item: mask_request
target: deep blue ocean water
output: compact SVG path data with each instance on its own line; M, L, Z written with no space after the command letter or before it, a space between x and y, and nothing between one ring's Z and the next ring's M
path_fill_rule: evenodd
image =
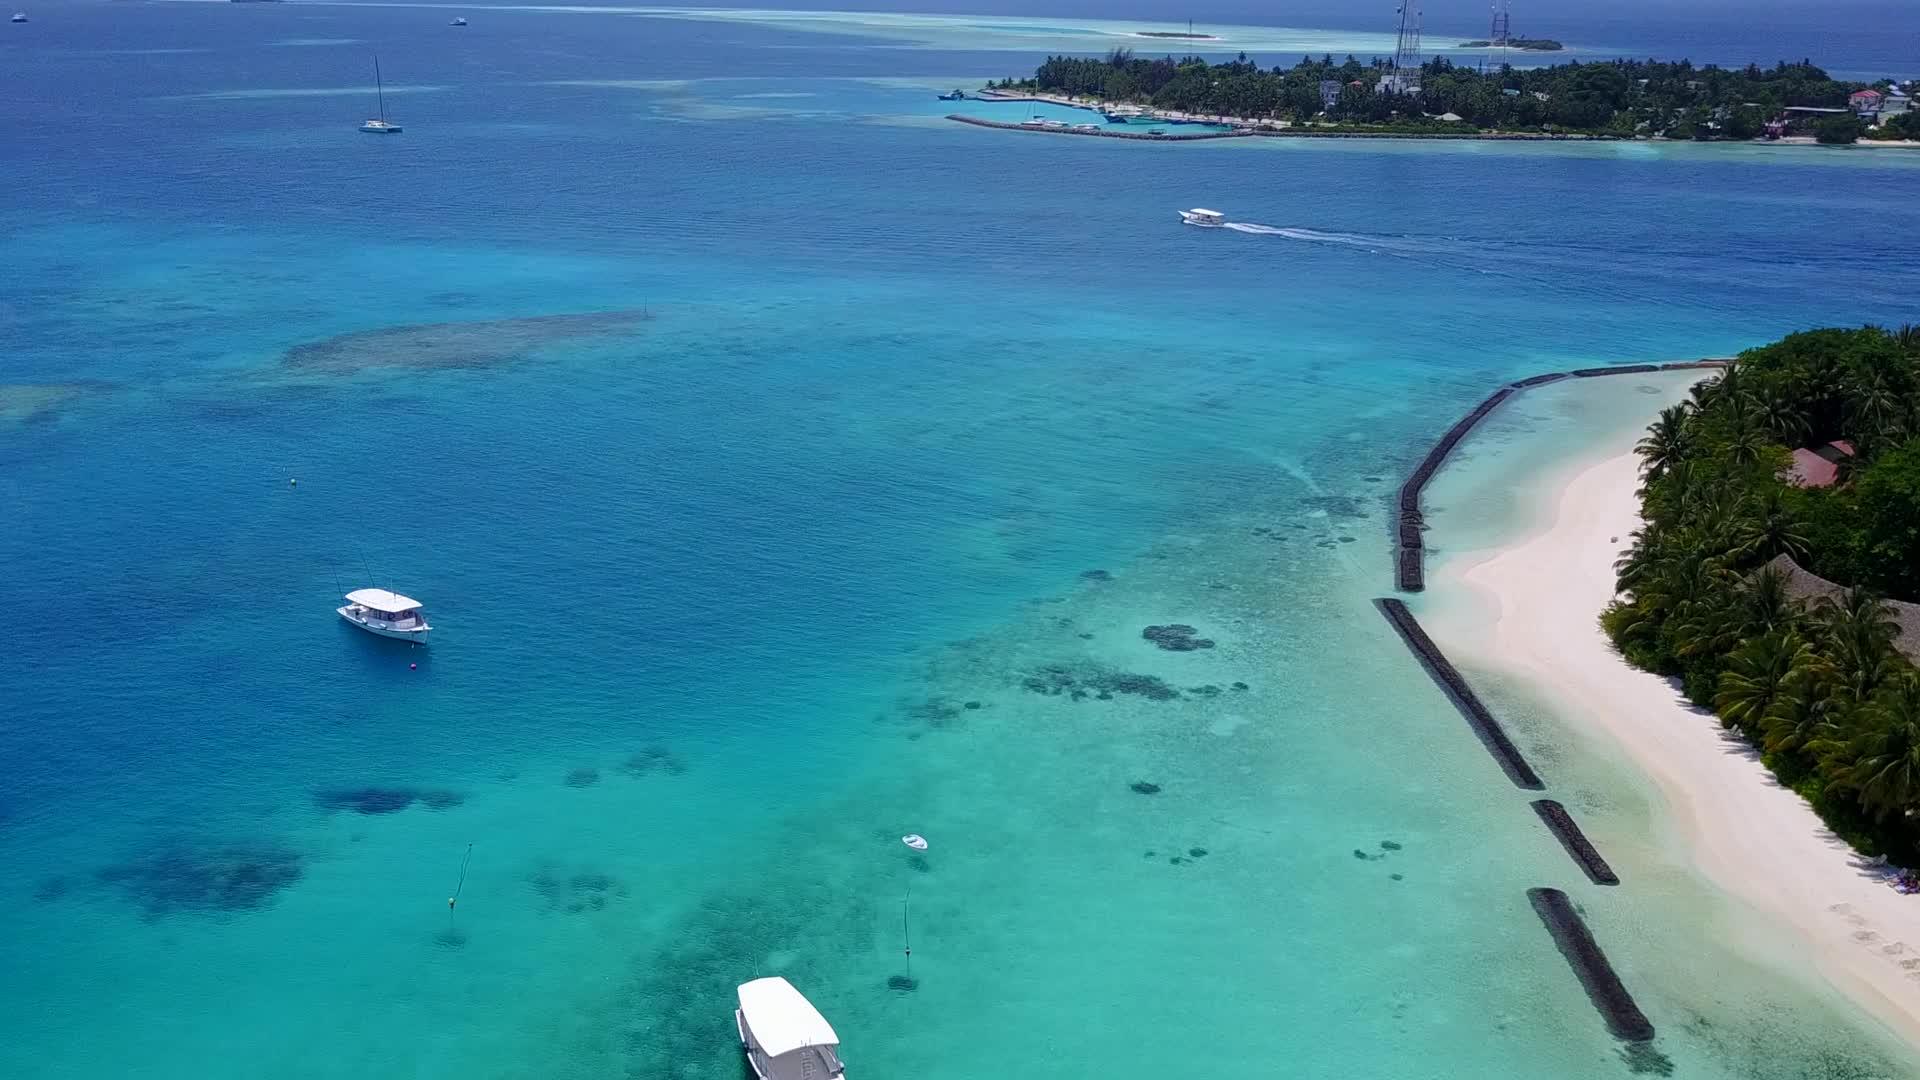
M1701 942L1722 903L1702 886L1588 891L1365 603L1387 585L1385 495L1430 440L1494 381L1567 366L1724 353L1810 324L1908 320L1915 154L1782 148L1242 142L1172 146L984 131L946 122L935 90L1032 67L1034 54L780 28L759 23L477 9L458 31L444 9L278 5L54 4L0 35L0 495L0 604L16 614L0 659L0 891L0 1076L738 1076L727 1011L735 982L785 972L830 1013L861 1076L1608 1076L1628 1068L1525 907L1524 887L1560 883L1584 900L1662 1031L1659 1049L1683 1077L1909 1075L1910 1060L1806 971ZM438 630L430 650L388 646L339 623L335 596L371 582L422 597ZM400 137L362 136L377 48ZM1140 628L1191 622L1218 647L1166 654ZM404 809L366 814L328 799L371 788L416 796ZM1176 209L1217 206L1244 230L1183 229ZM1182 697L1154 701L1124 674L1160 677Z

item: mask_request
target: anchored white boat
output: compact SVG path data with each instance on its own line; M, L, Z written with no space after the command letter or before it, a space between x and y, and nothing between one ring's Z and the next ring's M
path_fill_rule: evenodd
M336 610L344 620L379 636L425 643L431 629L420 610L420 603L410 598L384 589L370 588L356 590L345 595L346 604Z
M376 55L374 59L378 112L378 116L364 121L359 130L365 133L388 134L397 134L402 132L402 127L398 124L388 121L385 116L383 83Z
M1219 227L1225 224L1224 213L1200 207L1180 212L1181 220L1186 224L1204 227Z
M758 1080L844 1080L845 1067L838 1057L838 1035L810 1002L782 977L765 977L738 986L739 1008L735 1011L736 1026L750 1066Z

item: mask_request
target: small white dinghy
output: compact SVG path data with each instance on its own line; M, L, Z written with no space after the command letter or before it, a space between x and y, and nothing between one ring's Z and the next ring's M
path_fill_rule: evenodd
M783 977L765 977L738 986L739 1008L735 1011L736 1026L751 1069L758 1080L845 1080L845 1067L838 1057L838 1036L817 1009Z
M422 604L410 598L384 589L369 588L356 590L345 595L346 604L336 610L341 617L350 623L379 636L425 643L431 629L420 610Z

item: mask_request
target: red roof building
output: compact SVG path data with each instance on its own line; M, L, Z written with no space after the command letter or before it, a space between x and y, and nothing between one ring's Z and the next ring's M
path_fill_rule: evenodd
M1825 487L1833 485L1838 477L1838 462L1854 455L1854 449L1850 442L1838 440L1820 447L1797 449L1792 452L1792 461L1787 474L1787 481L1799 487Z

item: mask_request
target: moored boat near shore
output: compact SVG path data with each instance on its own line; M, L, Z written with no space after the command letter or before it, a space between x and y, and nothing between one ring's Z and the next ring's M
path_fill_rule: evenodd
M845 1068L838 1056L838 1035L816 1008L783 977L763 977L739 986L735 1025L750 1068L758 1080L844 1080Z

